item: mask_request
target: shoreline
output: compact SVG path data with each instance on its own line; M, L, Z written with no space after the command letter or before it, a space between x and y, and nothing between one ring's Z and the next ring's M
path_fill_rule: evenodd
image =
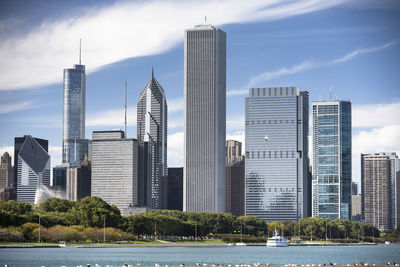
M103 244L72 244L68 245L46 244L18 244L0 245L0 249L5 248L113 248L136 247L236 247L236 245L222 244L181 244L171 243L149 244ZM313 246L362 246L383 245L385 244L371 243L304 243L302 244L289 244L290 247L295 247L304 246L308 247ZM267 246L263 243L253 243L251 244L246 244L246 246ZM398 245L397 243L393 245Z

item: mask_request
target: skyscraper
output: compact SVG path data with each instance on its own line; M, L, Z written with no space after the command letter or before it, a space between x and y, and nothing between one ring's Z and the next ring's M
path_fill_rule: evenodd
M221 30L210 25L200 25L185 31L184 82L184 181L183 211L199 212L224 212L226 208L226 176L225 161L226 119L226 34Z
M115 131L94 131L92 137L92 174L91 195L100 197L109 204L115 204L121 212L122 215L128 215L131 208L137 206L137 139L125 138L123 131L117 130Z
M30 135L25 135L22 137L15 137L14 140L14 181L13 183L14 187L17 187L17 180L19 167L18 164L18 155L25 141L29 136ZM37 138L33 137L33 138L48 154L48 140Z
M310 213L310 179L308 173L308 92L299 90L294 87L274 87L272 88L251 88L249 96L245 101L245 138L246 142L245 167L246 198L245 214L262 218L270 221L297 220L308 217Z
M231 162L227 163L226 168L226 186L227 190L226 201L226 212L231 213L236 216L243 216L245 213L245 161L243 158L241 161Z
M34 203L36 191L43 186L50 186L50 157L46 150L31 136L25 136L25 140L17 156L18 171L17 178L17 200L27 202Z
M351 219L351 197L352 167L351 156L352 152L351 135L351 101L317 101L312 103L313 113L313 157L312 194L312 213L313 217L320 217L334 219L340 218L347 219Z
M3 152L5 153L1 156L0 171L0 200L8 201L9 200L15 200L16 198L16 190L14 186L14 170L11 163L11 158L8 153L9 152Z
M72 165L78 165L83 159L85 154L88 154L88 140L85 140L85 120L86 86L85 65L82 66L79 58L79 64L74 65L72 69L64 69L63 88L63 131L62 154L62 163L68 163Z
M154 76L154 71L152 71L152 76L143 89L140 95L137 106L137 130L138 152L138 202L139 206L144 206L155 209L161 209L160 191L162 177L166 177L168 172L167 161L167 105L164 90Z
M77 201L87 196L91 196L91 164L86 157L79 166L75 167L70 167L66 169L66 198L70 200Z
M373 154L361 154L361 177L362 199L362 213L364 217L365 223L373 225L383 231L396 229L399 224L398 221L399 191L398 193L400 179L398 171L400 167L399 160L396 153L375 153Z
M226 143L226 161L227 163L238 162L242 160L242 143L238 141L234 140L227 140Z

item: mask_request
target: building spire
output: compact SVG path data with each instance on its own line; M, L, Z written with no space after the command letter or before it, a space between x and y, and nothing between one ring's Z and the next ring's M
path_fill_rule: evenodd
M79 53L79 65L81 65L81 40L80 38L80 42Z
M154 65L152 65L152 79L154 79Z
M125 127L125 138L127 138L127 81L125 81L125 103L124 107L125 117L125 123L124 121Z

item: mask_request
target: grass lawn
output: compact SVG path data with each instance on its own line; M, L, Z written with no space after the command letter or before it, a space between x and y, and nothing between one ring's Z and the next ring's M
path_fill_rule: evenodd
M177 244L225 244L225 242L219 239L206 239L204 240L196 240L198 241L192 240L175 240L172 242L175 242Z

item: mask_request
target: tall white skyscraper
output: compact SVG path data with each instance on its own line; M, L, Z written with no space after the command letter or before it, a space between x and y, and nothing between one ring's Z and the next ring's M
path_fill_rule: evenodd
M308 92L299 90L295 87L275 87L271 88L251 88L249 97L245 100L245 146L246 151L245 170L245 184L246 188L245 195L246 202L245 207L245 214L249 216L256 216L269 221L299 220L310 216L311 212L311 183L308 171Z
M341 218L344 219L351 219L351 194L352 172L352 150L351 135L352 131L351 126L351 101L335 101L317 101L312 103L313 113L313 157L312 180L312 216L333 219Z
M226 184L225 151L226 129L226 36L225 32L210 25L200 25L185 31L184 82L184 182L183 210L197 212L224 212L226 208Z
M139 206L144 206L155 209L161 209L162 205L160 195L161 180L168 175L167 158L167 104L164 90L154 76L154 71L152 71L152 76L147 83L140 94L137 106L137 128L138 150L138 201Z
M81 65L81 61L80 63L75 65L70 69L64 69L63 88L63 131L62 154L62 162L77 166L84 158L85 154L88 154L88 140L85 140L85 120L86 84L85 65Z
M92 137L92 174L91 195L100 197L109 204L115 204L120 211L122 215L128 215L131 208L137 206L137 143L136 139L124 138L124 131L94 131Z

